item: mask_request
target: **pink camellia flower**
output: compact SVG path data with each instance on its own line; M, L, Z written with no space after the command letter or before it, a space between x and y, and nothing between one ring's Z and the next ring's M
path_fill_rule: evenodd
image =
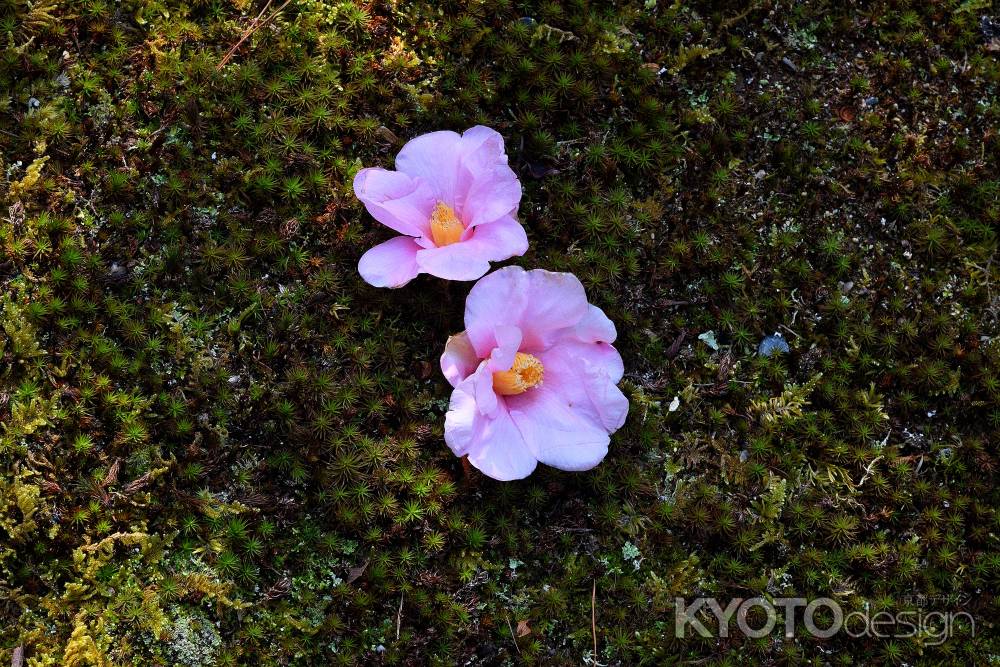
M450 280L475 280L489 271L489 263L524 254L528 246L525 231L515 216L521 196L521 184L508 165L502 135L491 129L477 125L461 134L449 131L438 131L419 136L406 143L396 157L396 172L375 167L362 169L354 179L354 192L375 219L402 235L374 247L363 255L359 263L359 272L369 284L379 287L401 287L422 272Z
M479 280L469 293L465 308L465 331L449 338L441 360L442 371L454 388L445 422L445 440L456 456L464 456L483 473L500 481L526 478L540 462L564 470L581 471L595 467L606 455L611 433L623 426L628 410L628 400L616 385L624 375L621 356L611 344L616 338L615 326L598 307L588 303L583 286L573 274L505 267Z

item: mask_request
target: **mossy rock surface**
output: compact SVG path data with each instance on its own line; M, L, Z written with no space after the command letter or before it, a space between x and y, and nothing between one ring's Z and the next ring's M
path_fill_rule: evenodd
M269 5L257 30L249 30L265 4L238 0L4 0L0 15L0 662L31 665L680 664L993 664L998 659L1000 351L1000 262L996 261L1000 198L1000 7L975 0L873 2L447 2L293 0ZM574 272L617 326L631 413L602 465L584 474L541 469L522 482L498 483L463 467L442 442L449 389L436 364L448 335L459 331L468 285L422 276L400 290L372 289L355 270L362 252L390 236L353 198L351 178L363 166L389 166L402 143L423 132L477 125L498 129L525 190L520 211L532 248L513 264ZM754 598L833 598L845 612L956 613L946 637L810 636L803 624L762 637L675 637L675 600Z

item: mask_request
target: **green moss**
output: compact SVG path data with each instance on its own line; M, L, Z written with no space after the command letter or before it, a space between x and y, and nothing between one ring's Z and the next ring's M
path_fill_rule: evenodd
M1000 209L996 91L1000 70L980 21L989 5L954 1L877 3L864 9L823 1L735 7L703 2L292 2L235 49L263 2L0 2L0 205L0 661L23 645L29 664L539 664L808 663L977 664L997 653L998 497L1000 380L995 257ZM467 286L421 277L403 290L374 290L356 275L358 257L387 236L352 197L351 178L364 165L388 166L401 143L422 132L480 123L500 130L526 191L520 213L532 244L518 265L575 272L618 327L632 412L601 467L579 475L541 469L527 481L501 485L465 470L442 443L449 388L435 369L444 340L459 328ZM833 596L847 610L966 611L975 618L939 645L925 638L674 638L674 597ZM758 343L778 330L791 346L788 355L758 356Z

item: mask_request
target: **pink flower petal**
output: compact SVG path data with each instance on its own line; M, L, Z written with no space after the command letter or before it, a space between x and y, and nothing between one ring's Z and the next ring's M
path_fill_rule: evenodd
M529 280L525 305L519 324L524 332L522 351L530 351L534 349L544 349L555 341L557 332L563 328L577 324L588 312L589 306L583 286L573 274L541 270L537 269L527 272Z
M513 324L518 326L527 294L528 275L521 267L504 267L479 280L472 288L467 296L464 317L467 335L478 355L482 358L486 358L496 346L495 330L497 326Z
M483 278L472 288L466 302L465 320L467 333L478 354L485 357L496 344L494 329L498 324L513 324L521 329L523 336L521 351L529 352L546 349L563 335L566 328L573 327L588 314L589 307L583 286L573 274L537 270L525 271L519 267L505 267Z
M397 170L413 177L421 179L429 185L435 201L441 201L454 207L456 195L456 184L459 174L460 145L461 135L451 131L437 131L418 136L406 143L397 155L395 162Z
M587 470L597 465L605 457L610 440L608 432L601 425L596 423L568 399L547 386L547 381L521 395L505 397L510 415L521 434L530 451L540 462L563 470L574 471Z
M489 269L489 261L500 261L525 252L528 246L527 237L522 226L513 218L508 216L469 231L464 240L443 247L425 247L418 255L417 261L422 271L441 278L452 280L472 280L482 277ZM418 245L427 246L425 242L418 240Z
M420 248L412 237L401 236L389 240L370 249L359 259L358 270L364 280L375 287L401 287L418 275L420 271L416 259Z
M454 454L459 457L467 455L471 450L475 441L476 429L478 422L484 419L480 413L475 398L474 384L467 379L458 385L451 394L448 411L445 417L445 441Z
M577 340L588 343L595 342L613 343L617 336L616 327L600 308L591 304L586 315L574 326L573 335Z
M606 343L561 343L538 355L544 369L543 387L558 395L575 414L610 433L615 431L623 425L627 415L629 406L627 398L616 385L622 375L622 360L616 349Z
M470 384L474 393L479 413L487 417L494 417L501 408L500 401L493 388L492 370L489 363L484 360L475 373L466 379Z
M449 337L446 343L445 350L440 359L440 365L443 373L454 388L463 380L475 371L480 361L464 331L458 334Z
M515 256L522 256L528 250L528 239L523 227L514 217L507 215L487 224L480 225L470 230L468 241L475 244L481 249L484 256L490 261L502 261Z
M494 130L477 125L463 133L461 145L462 155L461 159L462 175L459 180L459 187L456 192L462 216L467 225L472 226L489 223L516 211L522 194L522 189L516 175L509 167L502 136Z
M399 171L427 182L436 199L452 206L468 226L491 222L516 210L521 196L521 187L516 175L508 166L502 136L490 128L476 126L459 135L451 131L434 132L416 137L405 145L396 158L396 166Z
M453 391L448 412L445 419L445 442L457 457L468 455L470 463L487 475L497 480L506 481L527 477L535 469L537 462L506 410L500 409L493 418L485 417L479 412L470 381L466 380Z
M463 218L469 227L473 227L493 222L516 211L522 195L522 188L514 173L508 168L496 169L493 175L479 179L472 184L466 197L462 213Z
M461 149L463 162L471 170L482 169L497 164L507 164L507 158L504 147L504 139L497 131L485 126L477 125L462 133Z
M498 346L490 353L490 367L492 372L503 371L511 369L522 340L522 334L519 328L511 325L498 325L495 329L495 338Z
M427 184L404 173L376 168L367 168L359 171L354 180L354 189L357 196L364 204L369 213L381 223L402 234L413 236L424 236L429 234L429 217L436 203L433 193Z
M443 247L422 249L417 255L417 262L421 271L447 280L474 280L484 275L490 268L489 262L481 246L468 242L458 242Z
M531 453L510 415L501 409L494 420L483 419L477 438L469 455L470 463L489 477L501 481L508 481L526 478L533 472L537 465L537 460Z

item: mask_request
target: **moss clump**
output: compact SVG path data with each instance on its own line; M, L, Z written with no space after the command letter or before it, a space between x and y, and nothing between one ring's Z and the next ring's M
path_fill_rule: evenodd
M0 199L0 661L23 646L28 664L557 664L782 663L977 664L1000 652L997 635L1000 379L995 259L1000 208L996 88L1000 77L986 5L954 1L877 3L862 8L822 1L750 4L641 2L291 2L235 48L264 3L79 0L73 3L0 2ZM353 199L350 180L362 165L387 165L402 141L424 131L480 124L500 130L526 190L521 211L532 248L518 263L577 273L591 297L617 324L632 412L600 468L575 476L545 469L514 485L468 475L441 442L448 387L436 371L437 356L460 319L467 286L422 277L403 290L372 290L355 273L359 255L386 236ZM675 639L673 599L756 597L835 598L845 611L967 612L943 643L916 637L783 636ZM782 332L790 352L758 355L761 339Z

